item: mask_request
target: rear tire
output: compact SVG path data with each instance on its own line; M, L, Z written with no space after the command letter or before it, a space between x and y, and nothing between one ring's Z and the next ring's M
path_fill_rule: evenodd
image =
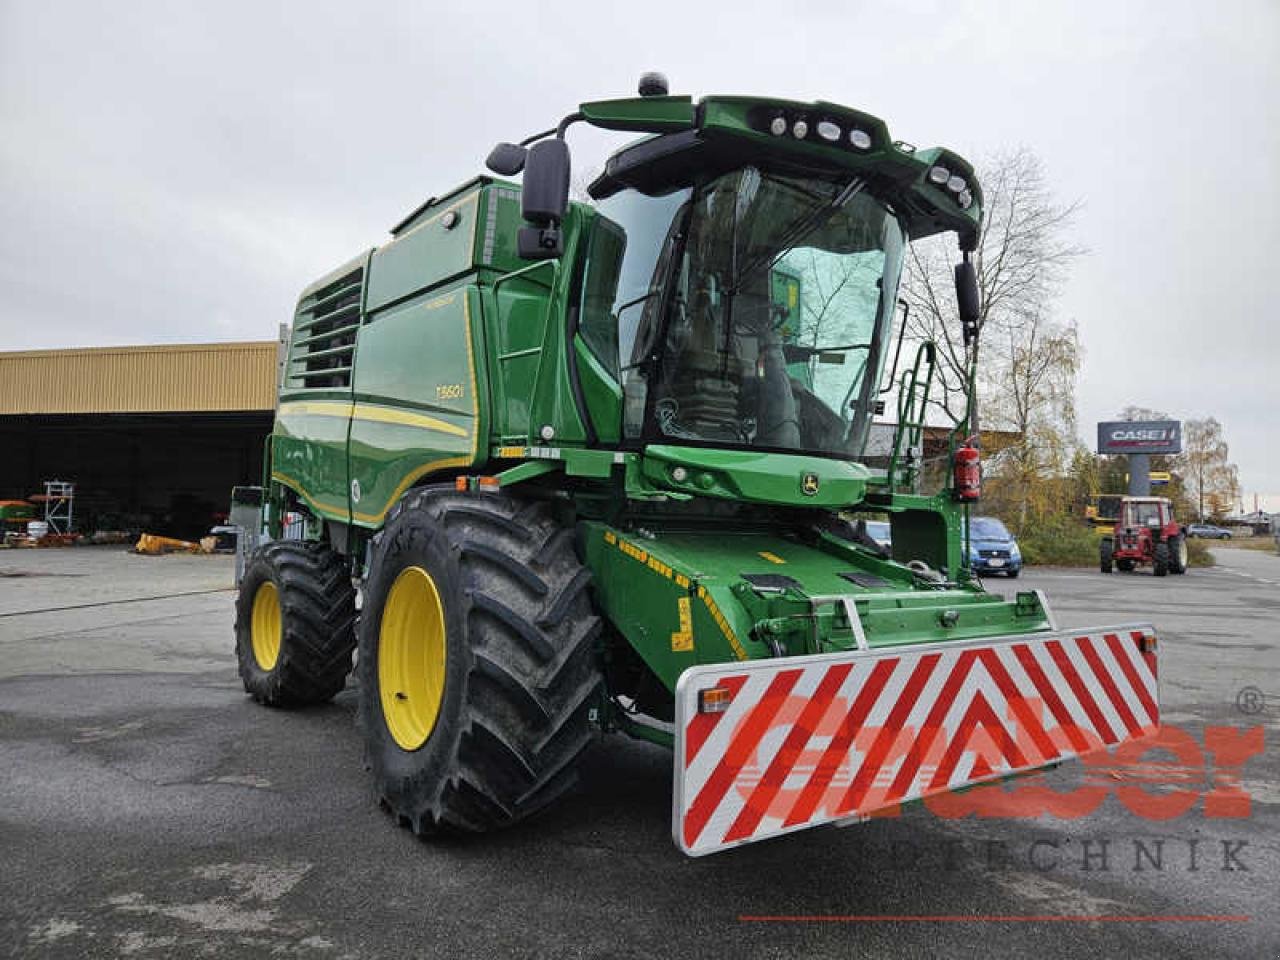
M1169 571L1176 575L1185 574L1189 563L1188 549L1184 538L1180 534L1169 538Z
M352 652L354 648L355 594L343 557L321 542L273 541L254 553L241 580L236 607L236 649L240 675L245 689L255 700L269 706L301 706L326 702L342 689L352 668Z
M1162 541L1154 546L1153 572L1156 577L1163 577L1168 574L1170 567L1170 548L1168 542Z
M497 494L458 494L450 488L430 487L408 493L392 512L384 529L375 536L360 629L361 718L366 738L366 754L381 802L400 822L421 836L441 832L482 833L511 824L545 807L577 783L576 763L594 736L593 716L603 701L603 678L596 641L601 626L588 593L590 577L574 553L572 531L554 520L549 505ZM430 625L415 627L391 592L406 577L435 599L428 605ZM417 684L414 662L430 675L430 656L434 655L438 673ZM422 635L428 659L404 655ZM412 698L425 695L433 702L415 712Z
M1009 579L1016 579L1020 573L1020 569L1011 569L1006 572Z
M1105 574L1111 574L1113 567L1113 540L1103 538L1100 543L1100 571Z

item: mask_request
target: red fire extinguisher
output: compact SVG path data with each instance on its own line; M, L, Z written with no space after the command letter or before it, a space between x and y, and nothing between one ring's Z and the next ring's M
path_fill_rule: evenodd
M953 496L957 501L971 502L979 500L981 486L980 473L980 453L972 444L974 438L970 437L955 452L953 472Z

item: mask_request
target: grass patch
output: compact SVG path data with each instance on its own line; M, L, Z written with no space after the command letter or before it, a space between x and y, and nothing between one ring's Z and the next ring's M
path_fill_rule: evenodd
M1236 538L1212 541L1211 543L1214 548L1242 549L1265 552L1277 552L1276 540L1270 536L1263 536L1244 539ZM1204 542L1206 547L1210 544L1209 540ZM1193 540L1192 543L1199 542Z

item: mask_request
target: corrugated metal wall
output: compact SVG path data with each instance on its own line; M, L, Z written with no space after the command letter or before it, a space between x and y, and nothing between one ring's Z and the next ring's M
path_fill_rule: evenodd
M0 415L37 414L268 411L275 407L279 344L273 341L207 344L122 347L0 353Z

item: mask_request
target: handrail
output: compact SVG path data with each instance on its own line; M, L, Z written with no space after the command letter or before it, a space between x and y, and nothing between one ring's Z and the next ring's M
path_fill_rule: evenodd
M898 420L887 474L891 489L914 486L920 467L911 456L907 465L901 464L904 438L909 452L919 448L928 410L928 400L936 364L936 345L931 341L925 341L918 347L912 368L904 370L898 386L897 407ZM922 364L925 369L922 376Z

